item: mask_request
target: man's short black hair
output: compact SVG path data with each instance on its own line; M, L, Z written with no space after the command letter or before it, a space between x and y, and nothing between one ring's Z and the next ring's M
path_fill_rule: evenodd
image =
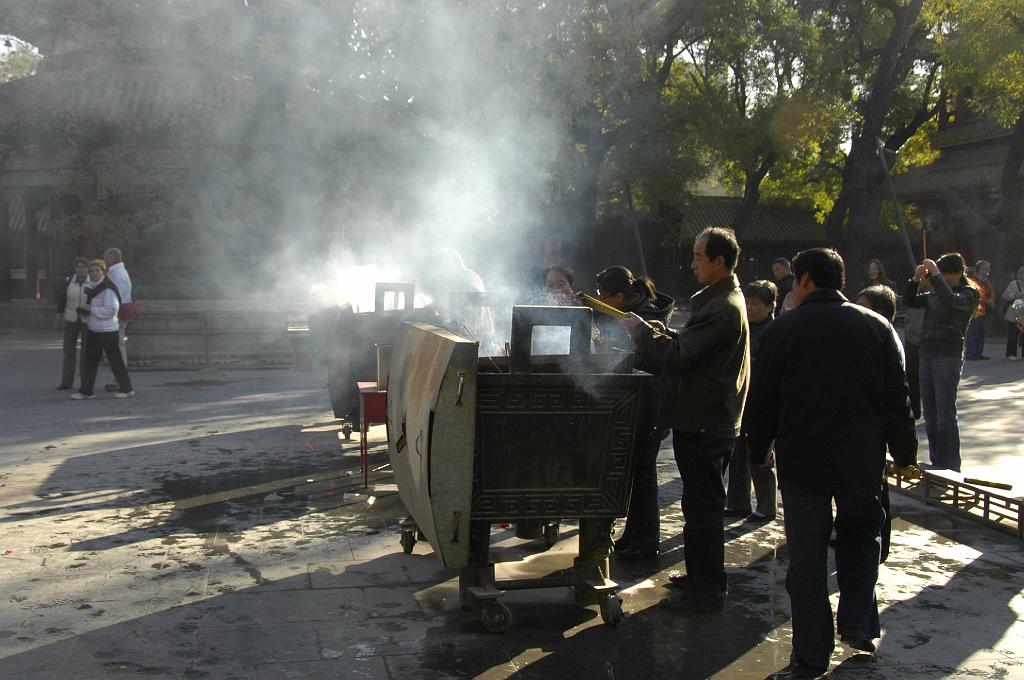
M773 260L772 265L781 265L789 269L791 268L790 260L784 257L780 257Z
M743 295L748 298L755 297L759 299L767 306L773 309L775 308L778 294L777 286L773 282L765 280L758 280L745 284L742 289Z
M696 241L706 239L705 254L709 261L713 261L719 256L723 257L725 266L730 272L734 270L740 254L740 248L733 230L719 227L708 227L698 235Z
M896 311L896 294L890 287L883 285L867 286L856 295L855 301L859 301L862 297L867 303L869 308L873 311L884 317L891 322L894 320Z
M845 287L845 265L843 259L833 248L814 248L802 251L794 258L792 269L796 280L799 281L805 273L809 275L811 281L819 288L841 290Z

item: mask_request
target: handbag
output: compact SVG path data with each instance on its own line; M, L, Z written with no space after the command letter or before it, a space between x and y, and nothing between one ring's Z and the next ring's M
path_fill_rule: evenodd
M131 301L122 304L119 308L118 315L119 321L127 321L135 319L142 315L142 309L138 302Z

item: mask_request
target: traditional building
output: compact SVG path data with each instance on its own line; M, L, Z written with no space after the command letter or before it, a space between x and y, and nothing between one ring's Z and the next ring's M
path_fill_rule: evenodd
M110 245L123 248L130 269L138 265L140 228L159 220L153 206L166 206L170 197L180 198L197 178L197 162L218 116L235 113L245 100L252 84L242 79L211 75L208 55L185 47L172 34L142 44L102 41L87 45L51 40L36 75L0 86L4 106L0 113L0 294L5 299L45 299L54 282L64 277L75 254L94 256Z
M990 235L998 229L1002 177L1013 134L1012 130L999 126L990 119L976 114L962 100L950 105L943 104L940 108L937 131L931 143L941 154L935 162L894 177L898 195L903 202L916 204L925 224L924 247L931 256L944 252L961 251L970 263L980 259L996 260L1003 245L992 240ZM1013 270L1021 263L1006 263Z

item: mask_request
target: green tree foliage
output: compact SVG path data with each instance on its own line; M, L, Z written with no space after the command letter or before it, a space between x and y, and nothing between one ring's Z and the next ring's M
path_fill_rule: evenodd
M879 139L892 152L899 151L936 112L936 75L938 70L935 37L949 6L945 0L873 0L866 2L839 0L826 0L815 4L814 17L829 48L830 67L824 70L841 81L849 112L849 149L843 162L841 187L825 221L826 233L830 242L842 251L852 272L862 269L871 255L878 236L886 188L877 152Z
M1024 3L1018 1L996 0L972 0L961 4L954 16L950 33L942 45L943 58L946 66L944 83L969 94L976 109L990 115L1003 125L1011 128L1024 110Z
M680 36L691 18L695 4L692 0L599 2L558 2L556 29L542 39L548 60L542 72L545 95L562 108L559 113L567 131L554 168L550 204L551 222L566 224L572 234L579 234L596 223L599 213L616 220L629 210L632 198L652 215L659 206L676 203L686 182L703 168L691 134L666 113L665 98L674 63L681 56Z
M673 102L679 119L699 140L721 174L721 181L743 193L743 204L732 225L741 234L759 200L761 183L779 165L790 165L813 154L827 136L830 120L824 116L836 94L824 86L828 81L817 73L823 58L818 28L791 2L783 0L728 0L718 3L701 3L682 35L683 56L675 67L680 73Z

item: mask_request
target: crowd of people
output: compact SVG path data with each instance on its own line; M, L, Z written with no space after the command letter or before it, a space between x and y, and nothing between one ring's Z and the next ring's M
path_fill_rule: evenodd
M116 381L105 386L106 391L113 393L114 398L125 399L135 394L127 367L126 330L126 311L133 309L131 279L122 260L122 252L117 248L108 248L101 259L75 258L71 275L66 278L57 298L57 324L63 323L62 372L58 390L73 390L78 363L79 388L71 393L70 398L74 400L92 399L101 358L105 356Z
M598 299L631 315L618 322L600 321L601 334L621 344L609 322L627 332L639 367L655 375L659 385L657 427L637 435L631 503L622 533L613 543L617 560L645 560L659 555L660 528L656 460L661 441L670 437L682 485L684 573L669 577L690 608L716 611L729 594L724 559L726 515L761 524L775 520L780 492L789 556L787 587L791 600L793 629L791 675L813 677L826 671L837 636L852 649L873 653L881 630L874 592L880 564L888 555L890 511L885 471L888 455L902 475L919 476L916 419L924 417L931 466L956 471L961 467L956 397L963 361L984 358L984 314L991 314L1000 297L1007 303L1024 298L1024 267L999 297L992 287L989 262L979 262L971 272L958 252L923 260L904 286L890 280L880 259L871 259L855 295L848 300L846 264L836 251L818 247L772 262L773 280L757 280L741 285L735 273L741 250L731 230L712 228L700 233L693 246L692 272L703 287L690 299L688 320L679 330L668 327L674 300L622 265L607 268L595 278ZM574 276L567 267L554 267L545 272L548 294L555 303L573 303ZM835 620L828 599L828 549L834 548L840 598ZM1008 310L1007 358L1015 358L1022 339L1015 316ZM907 316L903 340L893 325L899 309Z
M1016 359L1023 337L1012 302L1024 299L1024 266L998 296L990 278L992 265L982 259L971 270L958 252L923 260L899 292L879 259L870 261L853 301L844 296L847 274L843 258L833 249L815 248L772 262L773 280L757 280L741 285L736 273L741 248L731 230L709 227L694 241L691 270L702 287L689 301L689 318L680 329L669 327L675 300L656 289L653 281L615 264L594 277L598 300L629 315L618 321L601 317L594 342L633 350L635 367L656 376L659 398L650 404L653 426L637 434L631 502L623 531L613 545L618 560L647 560L660 554L657 458L662 441L670 437L681 480L685 573L670 577L693 609L718 610L729 593L724 554L726 515L761 524L776 519L780 494L790 563L786 583L791 602L793 633L792 672L812 677L827 670L836 635L852 648L872 653L881 628L874 592L880 564L888 553L889 502L884 472L888 455L905 476L918 475L916 419L924 416L931 466L956 471L961 468L956 396L964 360L984 360L985 320L1001 301L1007 304L1007 359ZM92 399L101 356L105 355L117 382L107 386L117 399L134 395L127 365L122 307L131 303L132 283L116 247L97 260L76 259L56 308L64 330L61 390L72 390L78 361L81 382L71 399ZM573 270L555 265L544 272L545 304L578 304ZM835 621L829 601L827 555L833 546L840 594ZM906 328L902 342L893 325L899 306L906 310Z

